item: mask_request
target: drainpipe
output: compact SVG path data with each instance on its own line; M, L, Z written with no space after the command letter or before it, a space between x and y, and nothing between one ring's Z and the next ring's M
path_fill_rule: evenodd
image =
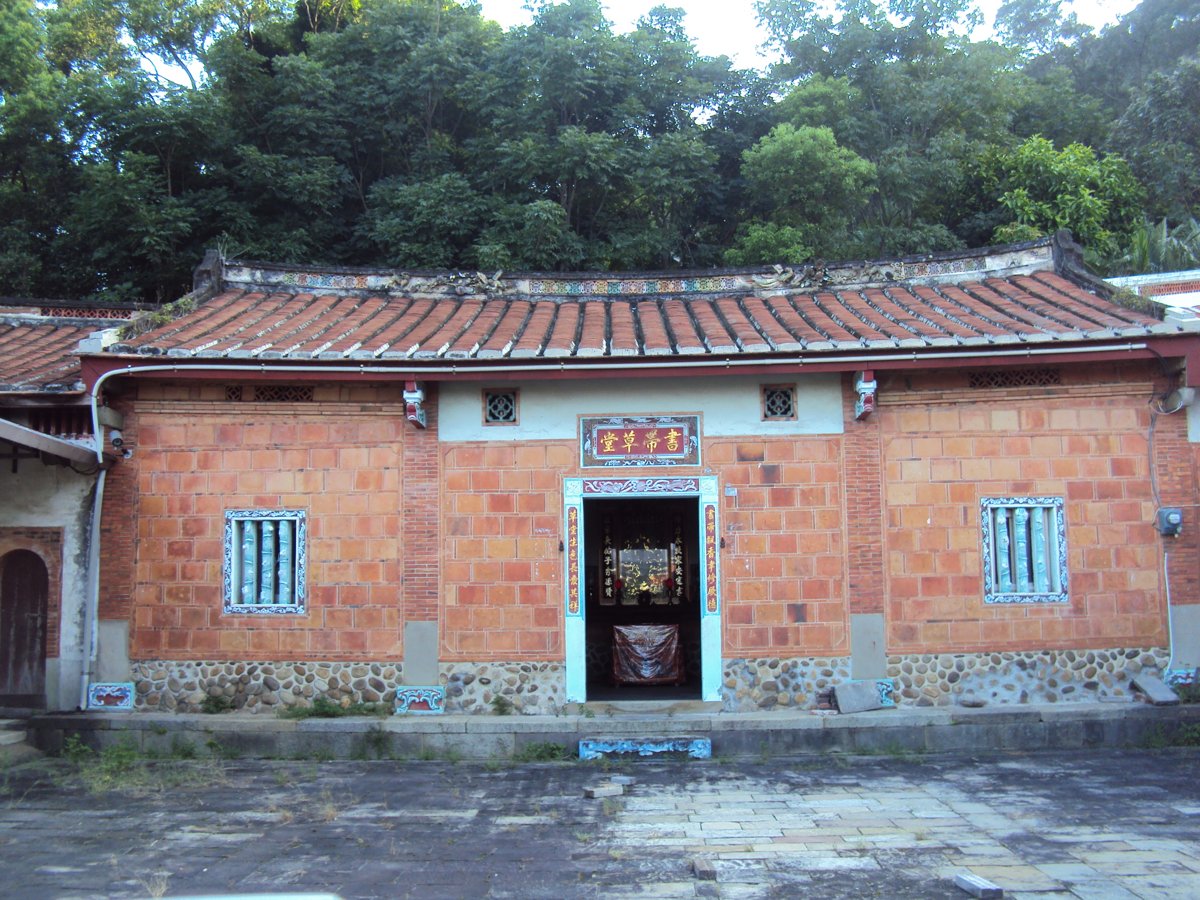
M246 376L271 370L317 375L334 373L389 376L408 381L418 381L430 375L463 375L476 369L471 365L408 366L355 364L269 366L260 361L256 364L196 363L136 365L128 364L124 368L105 371L98 377L89 394L97 460L103 462L103 438L98 419L98 402L102 385L111 377L167 372L182 374L192 371L241 373ZM923 359L954 360L978 359L980 350L969 350L920 353L915 350L910 353L818 355L809 360L802 358L703 360L674 361L668 368L675 370L704 368L745 369L793 364L803 370L806 365L846 365L862 367L889 362L916 362ZM575 364L547 362L540 364L513 364L480 366L480 371L503 373L520 373L626 371L634 378L640 372L664 369L663 364L641 364L630 362ZM1043 356L1082 355L1105 352L1146 350L1147 343L1126 341L1096 346L1036 348L989 349L989 358L1032 359Z
M85 641L81 677L79 710L88 709L88 690L98 654L98 611L100 592L100 547L102 510L107 468L102 466L97 476L89 534L88 565L88 586L85 605L83 628Z

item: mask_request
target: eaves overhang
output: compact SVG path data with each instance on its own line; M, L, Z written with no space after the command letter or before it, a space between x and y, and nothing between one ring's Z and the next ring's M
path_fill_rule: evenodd
M518 376L525 380L569 380L603 378L700 376L750 372L773 375L798 372L850 372L866 368L903 370L929 368L994 367L1175 358L1188 361L1189 383L1200 383L1200 333L1142 334L1101 340L1025 342L995 342L977 346L864 346L795 353L706 355L702 357L627 357L533 358L525 360L419 360L391 361L343 359L333 360L252 360L148 357L143 355L96 355L82 358L82 377L93 396L101 385L119 377L173 380L282 382L309 381L344 382L397 382L415 380L437 382L494 380L498 376Z
M88 445L63 439L28 428L4 419L0 419L0 442L26 451L28 456L51 457L53 460L87 466L97 465L95 450ZM106 453L104 462L112 462L115 458Z

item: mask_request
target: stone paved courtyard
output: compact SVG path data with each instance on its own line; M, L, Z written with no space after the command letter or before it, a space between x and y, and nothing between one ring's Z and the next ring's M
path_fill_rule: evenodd
M92 766L89 788L61 762L42 761L8 769L0 782L0 878L6 898L138 897L328 891L349 898L569 898L674 897L959 898L970 896L953 885L954 874L973 871L1017 898L1175 898L1200 896L1200 791L1195 774L1200 752L1189 749L968 756L814 758L797 761L468 764L439 761L162 761L132 775ZM586 800L584 789L613 779L627 783L622 796ZM695 860L707 861L715 881L696 877Z

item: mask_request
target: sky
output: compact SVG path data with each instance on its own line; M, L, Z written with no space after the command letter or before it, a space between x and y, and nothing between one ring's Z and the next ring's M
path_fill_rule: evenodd
M758 27L753 0L602 0L609 17L619 32L631 30L638 19L654 6L665 5L685 9L685 26L700 53L709 56L729 55L738 67L760 67L766 60L757 52L757 47L765 38L765 33ZM1109 23L1136 6L1138 0L1069 0L1067 7L1076 13L1080 21L1097 28ZM495 20L505 28L530 23L530 12L522 7L526 0L480 0L485 17ZM989 26L1002 0L980 0L979 5Z

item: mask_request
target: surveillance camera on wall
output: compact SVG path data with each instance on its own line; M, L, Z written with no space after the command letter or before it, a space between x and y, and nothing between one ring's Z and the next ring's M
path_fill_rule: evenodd
M111 445L116 449L120 449L124 444L123 434L118 430L114 429L110 431L109 436Z

